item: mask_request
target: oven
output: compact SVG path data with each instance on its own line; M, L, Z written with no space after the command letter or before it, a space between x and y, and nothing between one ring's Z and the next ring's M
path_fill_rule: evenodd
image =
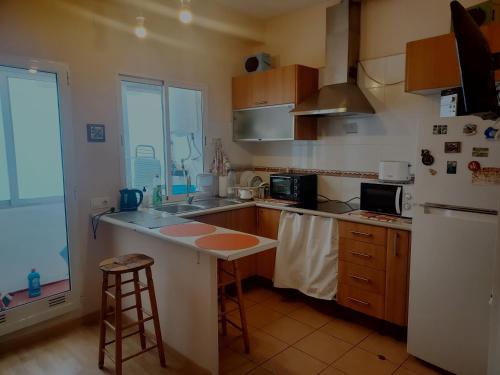
M313 174L274 174L270 176L270 194L272 198L277 199L290 200L307 203L310 202L316 202L317 196L317 175Z

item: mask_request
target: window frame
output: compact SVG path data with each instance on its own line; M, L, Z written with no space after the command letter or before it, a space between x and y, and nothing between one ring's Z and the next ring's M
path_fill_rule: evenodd
M122 82L126 82L161 86L163 99L162 105L163 113L163 130L164 154L163 158L165 165L165 181L162 181L166 188L167 200L172 202L184 200L188 194L173 194L173 187L171 175L172 156L170 124L169 99L169 88L175 88L201 91L201 119L202 123L201 127L202 147L202 172L206 173L206 133L205 126L207 119L206 111L207 89L205 86L177 81L167 81L159 79L139 77L134 75L124 74L118 74L119 108L121 127L121 146L123 149L121 165L122 183L126 186L131 186L130 175L131 177L131 165L128 161L130 160L130 149L128 137L128 119L125 118L126 105L123 99ZM203 192L190 193L191 196L203 195Z
M7 68L7 72L0 71L0 104L3 123L4 138L6 151L7 171L9 186L9 199L0 201L0 209L5 208L11 208L64 202L64 185L63 188L63 194L54 196L33 198L20 198L19 190L17 164L17 160L15 148L14 125L11 110L11 99L8 82L9 78L30 79L34 81L39 81L54 82L49 75L54 75L57 92L58 111L61 112L61 105L59 97L61 93L59 80L60 76L59 72L46 71L40 70L32 76L27 75L17 71L27 68L0 64L2 68ZM59 131L62 132L61 127L62 127L61 118L59 118ZM63 158L62 147L61 149L61 163ZM61 165L61 171L64 175L64 169ZM61 133L61 148L63 141Z

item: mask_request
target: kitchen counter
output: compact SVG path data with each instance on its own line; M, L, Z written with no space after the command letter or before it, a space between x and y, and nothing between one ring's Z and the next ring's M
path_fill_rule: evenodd
M214 227L215 231L205 234L186 236L174 236L162 233L162 228L148 228L134 223L130 223L125 221L116 219L111 215L107 215L102 217L101 221L140 233L149 236L157 238L161 240L171 242L183 246L188 249L194 250L220 259L230 261L261 252L278 246L278 241L258 236L250 235L258 240L257 245L239 250L219 250L202 248L196 244L198 240L208 235L219 234L241 234L239 232L219 227ZM240 208L243 206L238 204L229 207ZM213 212L214 209L202 211L204 212L209 211ZM189 222L181 225L190 225ZM200 210L194 213L200 214ZM249 206L245 203L243 207ZM192 221L190 223L197 223Z
M219 212L254 206L259 207L274 209L303 214L335 218L341 220L354 222L378 226L395 229L411 231L412 229L412 224L411 219L392 217L395 221L381 221L374 217L369 218L362 215L363 212L358 210L354 210L350 212L338 213L323 211L320 203L316 209L297 207L287 202L272 200L274 199L264 199L262 200L255 200L229 206L215 208L211 209L195 211L179 215L180 217L187 218L199 216Z

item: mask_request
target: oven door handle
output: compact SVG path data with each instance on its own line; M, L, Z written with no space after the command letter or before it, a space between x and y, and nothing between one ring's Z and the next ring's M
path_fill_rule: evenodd
M396 213L399 215L401 215L401 209L400 202L402 190L402 187L400 186L398 187L397 188L395 198L395 205Z

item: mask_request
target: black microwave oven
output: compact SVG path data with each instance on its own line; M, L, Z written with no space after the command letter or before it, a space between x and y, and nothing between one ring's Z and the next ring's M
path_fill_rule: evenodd
M294 174L291 173L287 174L272 174L270 177L270 196L275 199L290 200L306 203L316 202L317 198L317 175L313 174Z
M375 183L361 183L360 210L369 211L379 213L411 218L413 215L413 184L394 184L373 182Z

